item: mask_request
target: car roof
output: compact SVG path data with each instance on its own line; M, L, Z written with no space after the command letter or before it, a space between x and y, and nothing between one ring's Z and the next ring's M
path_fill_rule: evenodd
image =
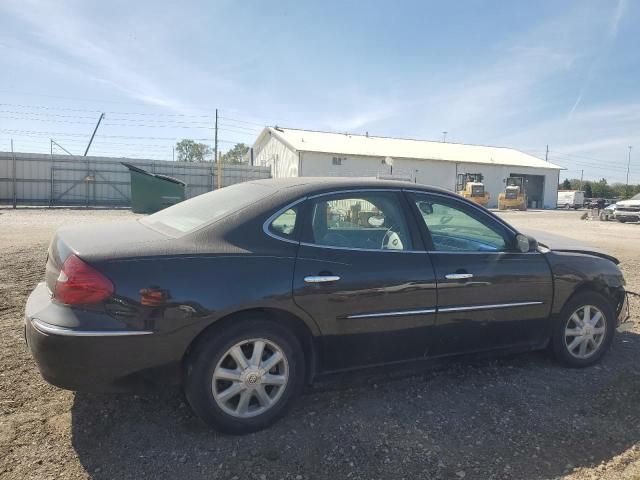
M295 190L295 195L308 195L332 190L359 189L371 189L375 188L390 189L406 189L419 190L427 192L445 193L450 195L454 192L437 187L424 185L402 180L380 179L373 177L292 177L288 178L284 178L252 180L245 183L267 186L279 191L290 189Z

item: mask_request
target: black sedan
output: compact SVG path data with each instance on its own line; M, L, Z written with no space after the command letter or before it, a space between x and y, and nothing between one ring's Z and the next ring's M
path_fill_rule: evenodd
M485 351L525 351L549 347L561 363L579 368L595 364L610 347L616 326L629 315L623 277L614 257L580 248L554 250L521 233L484 208L445 190L389 180L295 178L246 182L196 197L138 221L59 229L49 248L45 282L37 286L26 304L26 340L44 378L52 384L72 390L128 389L147 383L179 381L193 410L208 424L225 432L242 433L264 428L286 412L303 386L322 374L361 367Z

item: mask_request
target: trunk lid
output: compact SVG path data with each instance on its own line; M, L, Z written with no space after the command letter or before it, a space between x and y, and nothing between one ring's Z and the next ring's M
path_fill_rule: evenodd
M52 293L64 261L71 255L76 255L88 263L98 263L104 260L139 256L150 252L166 250L171 238L161 233L144 226L139 222L128 221L60 228L55 234L50 244L48 251L45 275L45 282Z

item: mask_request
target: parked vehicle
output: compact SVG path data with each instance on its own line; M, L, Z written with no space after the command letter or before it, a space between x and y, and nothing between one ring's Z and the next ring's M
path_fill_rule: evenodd
M457 179L457 185L456 190L459 195L485 207L487 206L490 199L490 194L486 190L483 181L483 175L479 173L470 174L458 174Z
M583 191L569 190L558 190L557 208L574 209L582 208L584 204L585 200Z
M521 177L511 177L506 179L505 191L500 193L498 199L498 206L499 210L506 210L515 209L523 211L527 209L527 197L524 186L524 179Z
M606 199L602 198L593 198L588 200L590 201L584 206L587 208L592 209L596 209L601 210L609 206L611 204Z
M615 208L616 208L615 204L606 207L600 211L599 216L600 220L603 221L607 221L614 220L615 218Z
M613 218L623 223L626 222L640 222L640 193L627 200L623 200L616 203Z
M384 180L290 178L246 182L201 195L136 221L59 229L49 248L44 282L35 287L26 304L25 337L44 379L55 385L72 390L128 389L147 382L179 381L193 410L210 426L230 433L245 433L268 426L288 410L303 386L323 374L372 365L392 364L481 351L512 352L551 348L559 362L572 367L586 367L599 361L611 344L616 326L629 315L623 277L615 258L581 246L542 244L517 230L491 212L451 192L410 183Z

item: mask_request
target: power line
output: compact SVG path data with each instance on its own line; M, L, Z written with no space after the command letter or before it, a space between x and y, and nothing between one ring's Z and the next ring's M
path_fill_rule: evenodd
M232 118L228 117L218 117L222 120L232 121L235 122L242 123L250 125L255 125L259 127L264 128L265 124L254 122L237 119Z
M104 124L106 126L132 127L155 128L167 128L198 129L204 129L213 130L213 127L199 126L193 125L189 126L179 125L159 125L137 124L126 124L109 122ZM57 120L34 118L25 118L9 116L4 116L0 115L0 118L7 119L34 121L52 123L68 124L87 125L93 125L93 122L88 122L64 120ZM125 119L124 121L129 121Z
M236 125L224 124L220 124L224 127L233 129L254 134L256 134L261 130L254 127L244 127Z
M154 112L138 112L116 111L105 111L106 114L128 115L174 117L200 118L205 119L211 119L212 115L202 114L187 114L177 113L173 114ZM0 106L15 107L21 108L42 110L65 111L95 113L101 113L101 110L86 109L63 107L38 105L16 104L12 103L0 103Z
M197 126L192 126L170 125L159 125L137 124L127 124L109 123L105 123L106 126L132 127L153 128L171 128L194 129L200 129L213 130L213 127Z
M105 145L125 148L130 147L153 148L155 147L160 148L171 148L174 142L163 145L156 143L157 144L134 143L118 142L106 141L101 139L99 134L94 142L96 142L101 145ZM26 138L31 138L35 140L32 140L21 141L21 143L33 143L38 141L34 138L41 138L46 139L41 143L44 144L49 145L49 137L37 135L30 135ZM87 141L73 138L65 139L65 143L77 145L85 145ZM5 140L9 141L11 137L6 136ZM22 135L14 135L17 136L24 136Z
M32 118L26 118L11 116L4 116L0 115L0 118L7 119L17 120L30 121L34 121L51 123L72 124L91 125L93 122L74 121L66 120L54 120L50 119Z
M250 135L254 137L256 136L256 133L232 129L232 128L225 127L223 128L219 128L220 131L224 131L236 133L244 135Z
M19 129L0 129L0 132L11 134L20 135L20 134L36 136L48 136L46 137L57 136L82 137L87 137L87 134L79 133L52 132L46 131L18 130ZM111 135L100 134L98 137L105 138L143 139L158 140L178 140L180 137L166 137L144 136ZM211 138L191 138L195 141L211 141Z
M49 117L79 119L94 119L94 116L68 115L51 113L33 112L24 112L12 110L0 110L0 114L9 114L12 116L2 116L1 118L6 118L24 120L28 121L31 120L57 122L64 123L63 121L57 120L44 120L40 118L30 118L33 117ZM210 122L200 121L190 121L166 119L157 120L149 118L142 119L136 118L120 118L114 117L108 117L109 121L122 122L136 122L143 121L147 123L160 123L170 125L208 125ZM16 117L13 115L20 115L20 117Z
M601 163L605 163L608 161L598 158L581 155L572 154L554 151L550 151L550 153L561 155L569 157L573 157L581 159L589 160L594 161Z
M17 114L21 115L38 116L45 116L50 117L50 116L66 118L87 119L93 119L93 116L86 116L68 115L51 113L35 112L28 112L12 110L0 110L0 113Z
M593 169L611 171L626 171L626 169L622 167L616 166L598 165L585 162L577 161L572 161L572 165L587 167Z

